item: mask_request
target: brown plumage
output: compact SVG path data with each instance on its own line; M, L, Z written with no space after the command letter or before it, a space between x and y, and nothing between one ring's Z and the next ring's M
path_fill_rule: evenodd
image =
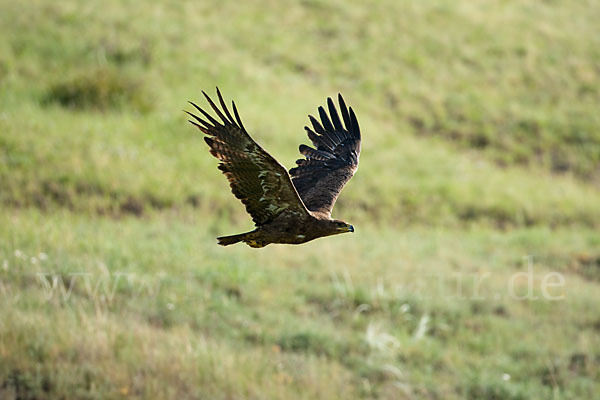
M353 226L341 221L331 219L331 211L338 196L346 182L351 178L358 167L361 137L358 122L352 108L348 109L341 95L338 96L342 120L331 98L327 100L329 116L323 107L319 107L320 121L309 115L313 128L304 127L315 148L300 144L300 153L306 157L296 161L297 166L288 171L250 137L243 125L234 102L232 106L235 118L231 115L217 87L217 93L221 109L203 92L208 102L218 117L219 121L195 104L191 103L205 118L187 112L193 119L189 121L207 135L204 139L209 146L211 154L220 160L218 168L226 175L234 195L242 201L256 226L255 230L245 233L217 238L219 244L226 246L242 241L252 247L263 247L271 243L301 244L320 237L354 231Z

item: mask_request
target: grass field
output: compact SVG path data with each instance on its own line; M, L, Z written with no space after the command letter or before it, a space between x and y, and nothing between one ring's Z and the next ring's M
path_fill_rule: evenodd
M0 399L532 399L591 399L600 392L600 118L600 3L596 1L381 1L375 4L353 1L244 2L148 1L143 4L122 1L0 2L0 242ZM228 100L235 99L248 131L285 166L293 166L299 144L308 142L302 128L327 98L341 92L357 113L363 133L361 166L336 205L333 215L354 224L356 232L296 246L218 247L214 237L249 230L253 224L217 169L199 133L186 122L187 100L200 101L202 88L212 94L217 84Z

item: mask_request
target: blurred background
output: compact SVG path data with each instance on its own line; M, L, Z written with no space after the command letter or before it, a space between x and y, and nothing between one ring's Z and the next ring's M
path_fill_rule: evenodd
M323 1L82 1L0 1L0 399L120 399L317 399L591 399L600 392L600 112L600 3L596 1L443 0ZM201 89L214 96L217 84L228 101L234 98L248 132L287 168L293 166L299 143L309 143L302 128L320 104L340 92L356 112L363 132L361 165L338 201L333 215L355 225L356 233L318 240L301 246L218 247L214 237L251 230L252 223L209 154L200 132L185 122L188 99L205 106Z

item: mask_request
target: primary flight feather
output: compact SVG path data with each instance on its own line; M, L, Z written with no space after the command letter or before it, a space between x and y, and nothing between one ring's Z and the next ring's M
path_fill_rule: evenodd
M218 168L226 175L234 195L243 202L257 229L245 233L217 238L219 244L226 246L242 241L252 247L263 247L272 243L301 244L320 237L354 231L353 226L342 221L331 219L331 212L337 198L343 187L354 174L358 167L361 137L358 121L352 108L347 108L342 96L338 95L341 119L331 98L326 99L329 113L322 107L318 107L320 121L309 115L312 128L304 127L314 147L301 144L298 150L305 157L296 161L297 166L288 171L250 137L243 125L234 102L232 102L233 116L227 107L217 87L220 109L204 91L203 94L220 121L195 104L191 103L202 116L185 111L194 119L189 121L207 135L203 137L210 149L211 154L220 160Z

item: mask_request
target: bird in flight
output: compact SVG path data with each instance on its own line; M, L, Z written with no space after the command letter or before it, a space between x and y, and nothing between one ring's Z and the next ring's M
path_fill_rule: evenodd
M210 149L211 154L220 161L218 167L227 177L234 195L242 201L257 227L249 232L217 238L219 244L225 246L242 241L251 247L260 248L272 243L301 244L321 237L354 231L353 226L343 221L330 218L333 206L344 185L351 179L358 167L361 142L361 135L358 122L353 109L347 107L341 95L338 96L341 119L331 98L326 99L329 113L322 107L318 107L320 122L314 117L309 115L312 126L305 129L314 147L301 144L298 151L305 157L296 161L297 166L288 171L275 159L250 137L241 120L234 101L232 107L235 119L228 109L218 88L217 94L221 110L206 93L202 92L220 121L195 104L190 102L202 116L187 112L193 119L189 121L205 134L204 138Z

